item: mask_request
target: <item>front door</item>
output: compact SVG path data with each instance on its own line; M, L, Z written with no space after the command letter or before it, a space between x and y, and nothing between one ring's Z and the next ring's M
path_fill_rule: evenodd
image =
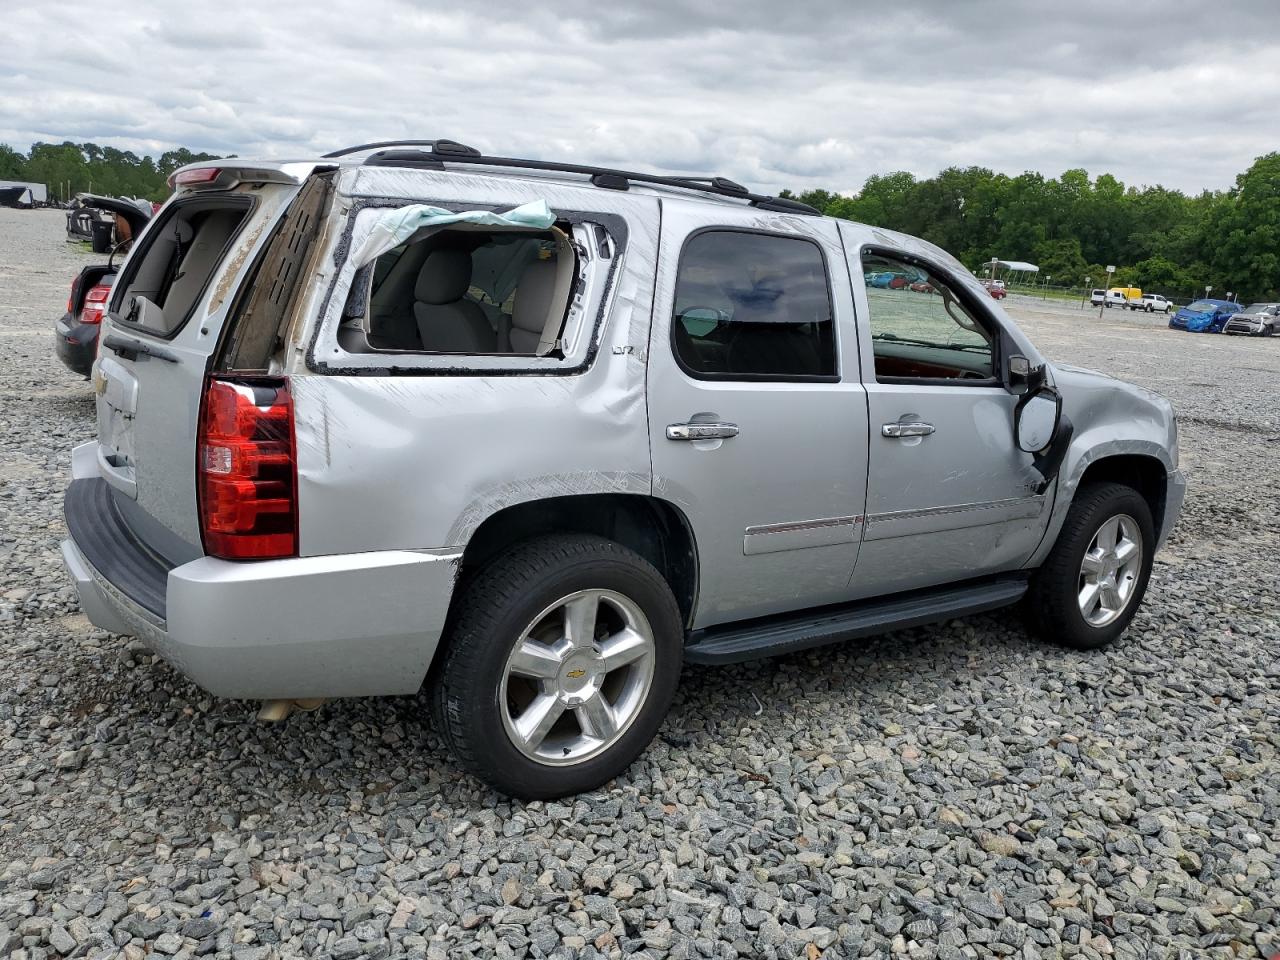
M849 276L834 223L815 217L770 215L760 211L665 200L663 209L660 269L649 348L647 396L655 494L681 507L697 539L700 592L693 626L698 627L844 600L857 555L866 482L867 401L859 379Z
M859 229L850 225L845 234L858 307L863 369L870 420L869 474L864 541L852 587L859 598L973 578L1020 567L1038 545L1049 516L1050 500L1037 492L1041 479L1029 455L1016 448L1013 426L1016 397L1004 388L1000 371L999 322L978 298L977 290L917 255L889 247L860 245Z

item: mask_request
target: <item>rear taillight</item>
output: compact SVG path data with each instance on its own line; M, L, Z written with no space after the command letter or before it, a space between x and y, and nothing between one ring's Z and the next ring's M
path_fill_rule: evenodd
M112 288L108 285L96 285L87 292L84 303L79 314L79 321L84 324L100 324L106 311Z
M202 533L206 554L227 559L261 559L287 557L297 554L296 468L292 402L287 379L249 379L223 380L210 378L203 399L197 448L197 469Z

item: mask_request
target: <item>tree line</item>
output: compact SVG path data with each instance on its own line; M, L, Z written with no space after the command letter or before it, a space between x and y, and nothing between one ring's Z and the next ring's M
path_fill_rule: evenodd
M157 201L165 199L170 192L166 178L175 170L188 163L216 159L214 154L198 153L182 148L165 152L158 158L89 143L68 142L58 144L36 142L26 154L0 143L0 180L13 180L45 184L50 201L64 200L81 192L112 196L135 197Z
M919 179L906 171L870 176L857 196L845 196L818 189L796 194L782 191L829 214L922 237L949 251L976 272L991 258L1029 261L1039 266L1038 283L1051 276L1053 286L1104 286L1107 265L1118 266L1111 285L1130 285L1176 298L1201 297L1208 285L1218 297L1232 291L1242 302L1280 298L1280 152L1259 157L1228 191L1205 191L1193 197L1160 186L1131 188L1107 173L1092 179L1084 169L1068 170L1056 179L1032 172L1010 177L981 167L947 168L934 177Z
M1205 191L1192 197L1160 186L1131 188L1107 173L1093 178L1083 169L1072 169L1053 179L1031 171L1014 177L980 167L949 168L922 180L905 171L871 176L854 197L816 189L792 195L830 215L907 232L945 248L976 272L990 258L1032 261L1040 266L1039 280L1063 286L1104 285L1106 264L1118 266L1112 285L1131 285L1177 298L1200 296L1208 285L1219 295L1231 290L1240 300L1280 299L1280 152L1259 157L1228 191ZM0 143L0 179L45 183L51 200L81 192L162 200L170 193L166 178L181 165L218 158L179 147L154 158L93 143L35 143L26 154Z

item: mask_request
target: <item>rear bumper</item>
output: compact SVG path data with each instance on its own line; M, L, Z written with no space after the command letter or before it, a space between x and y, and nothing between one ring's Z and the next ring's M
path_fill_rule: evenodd
M95 357L99 332L98 325L80 323L73 320L70 314L65 314L55 322L55 350L58 357L65 366L81 376L88 377Z
M391 551L236 563L206 556L164 571L161 603L151 602L136 582L158 563L112 510L91 519L81 514L94 499L79 495L66 498L67 522L73 535L62 543L63 560L87 616L94 624L109 631L138 637L195 683L217 696L259 699L411 694L419 690L441 636L453 588L458 552ZM107 546L114 550L118 560L104 563ZM72 481L74 485L106 481L89 478Z

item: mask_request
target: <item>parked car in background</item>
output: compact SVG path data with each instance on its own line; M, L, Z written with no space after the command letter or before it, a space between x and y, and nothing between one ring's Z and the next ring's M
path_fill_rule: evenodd
M1241 310L1240 304L1229 301L1212 299L1201 299L1178 309L1169 320L1169 328L1192 332L1221 333L1228 320Z
M905 289L908 285L908 279L900 273L886 271L868 275L863 279L866 286L884 289Z
M66 214L67 241L77 242L88 241L94 253L107 253L117 246L131 242L138 232L133 226L140 222L144 225L155 209L152 202L140 199L108 197L80 193L73 201Z
M1248 306L1230 318L1223 327L1223 333L1236 335L1273 336L1280 330L1280 303L1255 303Z
M1125 293L1119 289L1110 289L1105 292L1104 305L1106 308L1119 307L1129 307L1129 301Z
M1128 305L1131 310L1150 312L1162 312L1167 313L1172 310L1174 304L1162 295L1151 293L1145 293L1138 299L1129 301Z
M313 698L415 694L425 686L435 727L460 764L502 792L533 800L593 790L622 772L659 731L685 663L734 664L1019 603L1036 634L1078 649L1102 648L1130 625L1184 497L1173 407L1151 391L1046 359L958 260L924 240L827 216L796 201L753 194L736 184L483 155L456 142L361 146L306 162L226 160L179 169L174 193L115 279L94 372L98 436L71 451L63 558L89 620L112 633L136 636L215 696L269 700L268 717ZM866 282L884 274L938 290L928 297Z
M1090 294L1090 303L1093 305L1102 306L1106 300L1106 291L1099 288L1097 289L1093 289Z
M1007 297L1007 291L1003 280L980 279L980 282L990 296L994 299L1001 300Z
M113 251L107 263L85 266L72 281L65 313L55 321L55 352L66 367L76 373L87 378L96 355L100 326L118 267L116 262L124 251L126 240L118 251ZM150 211L127 201L118 201L107 206L87 205L79 212L87 214L95 210L106 211L111 218L112 229L116 231L117 219L123 222L125 231L131 239L140 236L150 220ZM89 198L95 201L112 198ZM73 211L68 211L68 223Z

